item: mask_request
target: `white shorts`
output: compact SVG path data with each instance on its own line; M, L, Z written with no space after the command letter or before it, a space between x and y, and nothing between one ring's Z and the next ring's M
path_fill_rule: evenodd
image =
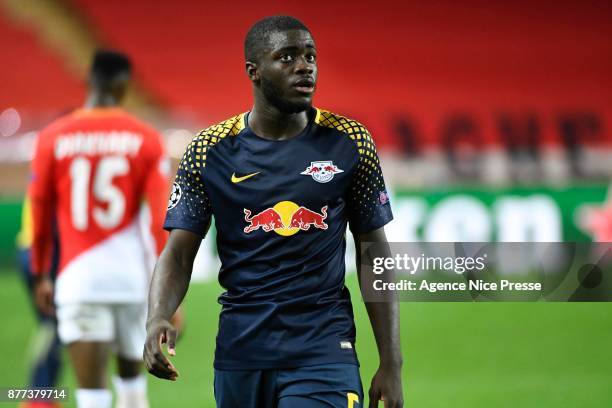
M142 360L144 344L146 337L146 303L78 303L61 305L57 306L58 332L60 340L66 345L76 341L93 342L106 342L113 343L117 354L129 360Z

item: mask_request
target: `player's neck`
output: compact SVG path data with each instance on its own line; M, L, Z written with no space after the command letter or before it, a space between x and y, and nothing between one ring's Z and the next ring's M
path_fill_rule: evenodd
M290 114L281 112L271 106L262 107L255 104L248 116L248 125L254 133L263 138L277 140L291 139L301 133L308 124L308 111Z
M114 95L97 93L93 92L88 96L84 105L85 109L118 107L120 104L116 97Z

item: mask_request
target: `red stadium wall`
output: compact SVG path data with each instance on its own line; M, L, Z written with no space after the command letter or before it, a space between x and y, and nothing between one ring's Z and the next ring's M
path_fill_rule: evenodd
M17 108L20 112L54 111L70 109L79 106L82 102L85 95L83 81L75 76L66 66L61 58L46 47L28 27L17 24L0 11L0 50L2 50L2 61L0 65L0 112L9 107Z
M319 49L320 79L316 105L359 118L372 130L379 145L397 147L408 153L425 150L430 146L450 145L480 148L504 143L512 146L539 146L552 144L611 145L612 92L612 7L604 2L501 2L479 1L462 2L328 1L274 1L242 2L182 1L64 0L75 7L104 43L127 51L133 56L140 82L179 118L193 118L200 127L251 107L250 85L243 70L242 41L249 26L258 18L272 14L291 14L301 19L312 29ZM9 58L3 72L14 73L3 86L11 95L2 105L62 109L82 103L81 84L66 74L55 59L20 32L15 43L2 40L4 53L26 52L16 47L32 47L27 62ZM6 30L6 21L1 21L0 30Z
M484 144L497 144L505 137L513 137L516 144L535 143L561 143L572 132L585 143L610 143L609 125L612 118L612 39L611 7L602 2L492 2L488 1L403 3L392 1L280 1L239 2L167 1L73 0L99 31L101 37L133 54L141 77L168 106L192 111L205 122L218 121L235 112L249 109L251 98L249 84L243 71L242 42L249 25L262 16L285 13L301 18L312 30L319 49L320 79L316 104L358 117L376 133L377 140L409 151L441 143L454 143L457 138Z

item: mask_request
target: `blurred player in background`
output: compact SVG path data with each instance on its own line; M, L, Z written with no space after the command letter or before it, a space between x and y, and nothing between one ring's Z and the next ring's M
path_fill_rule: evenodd
M129 115L118 107L125 95L131 72L130 62L125 55L110 51L98 51L94 58L89 80L90 90L85 107L59 119L40 133L32 165L32 178L29 192L32 202L33 225L32 268L36 277L36 296L39 307L50 315L55 302L60 340L67 346L78 382L77 405L81 408L109 408L112 402L112 392L107 388L106 371L111 352L117 352L118 376L113 379L117 394L117 408L147 408L146 378L141 374L147 287L149 282L149 272L146 260L147 235L153 237L155 256L162 250L166 237L161 227L167 189L167 163L160 135L152 128ZM52 243L51 220L57 216L60 250L59 269L54 289L48 275ZM139 218L143 199L148 203L151 216L150 233L143 235Z
M31 203L27 195L23 202L21 226L17 239L19 266L22 276L25 282L30 296L34 304L38 324L31 358L32 360L28 387L35 388L48 388L56 386L62 364L61 346L57 331L57 322L54 314L50 315L41 312L36 306L34 296L34 277L31 267L32 223ZM53 222L53 244L51 265L49 275L52 280L56 278L59 252L55 222ZM24 402L19 406L23 408L52 408L59 405L50 402L38 401L40 402Z
M344 284L345 229L349 224L359 249L361 242L387 242L383 227L393 218L376 150L369 132L358 122L311 106L317 78L316 48L309 30L295 18L277 15L257 22L248 33L245 42L246 71L253 85L254 106L251 112L236 116L201 132L188 146L179 167L164 226L172 232L157 265L150 290L145 362L151 374L174 381L179 373L161 351L160 343L167 343L169 353L174 356L176 331L169 320L186 293L196 252L215 215L219 253L222 263L218 279L226 291L218 299L222 305L215 354L215 397L218 408L277 408L362 407L364 400L355 347L355 329L349 291ZM397 302L365 303L379 350L380 365L372 381L369 393L372 407L383 399L387 408L402 407L401 373L402 359L399 344L399 320Z

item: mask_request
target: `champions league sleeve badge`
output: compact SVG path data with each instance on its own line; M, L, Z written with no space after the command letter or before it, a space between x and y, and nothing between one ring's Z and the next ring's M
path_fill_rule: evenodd
M170 210L176 206L180 200L180 199L182 195L182 191L180 185L176 182L173 183L172 191L168 203L167 210Z
M316 181L320 183L326 183L332 180L335 174L342 173L343 171L333 164L333 161L315 161L302 172L299 174L310 176Z
M389 196L386 190L384 191L380 191L378 195L378 202L380 205L384 205L388 203L389 201Z

